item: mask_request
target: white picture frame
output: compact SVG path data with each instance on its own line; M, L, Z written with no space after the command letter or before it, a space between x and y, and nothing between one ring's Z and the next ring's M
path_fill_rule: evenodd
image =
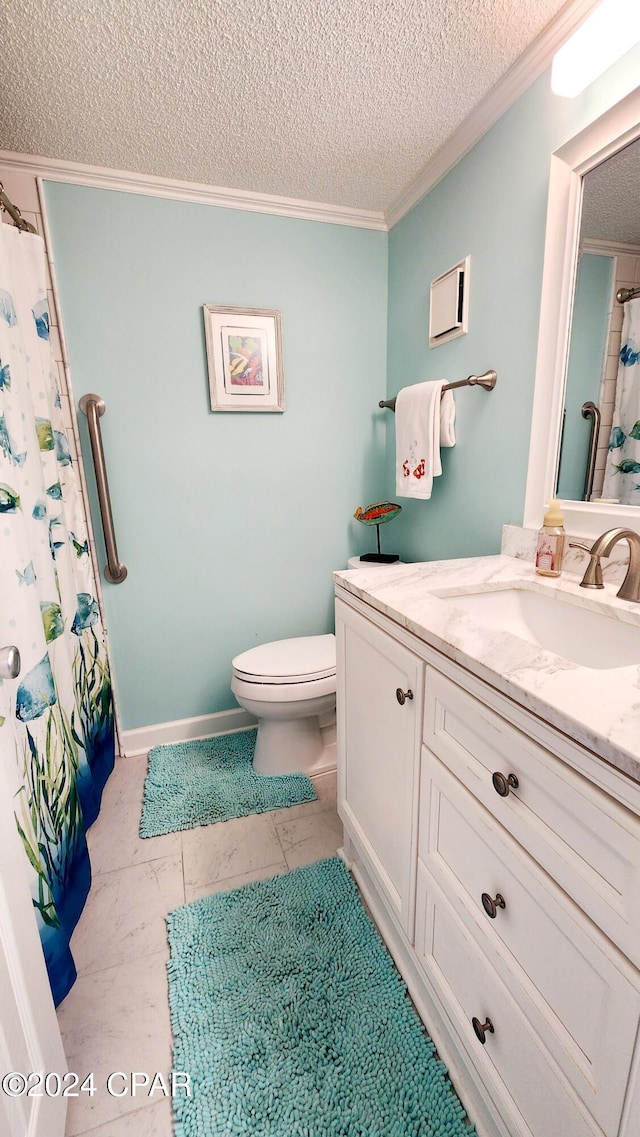
M211 407L211 411L280 412L285 411L282 348L281 313L277 310L258 309L203 304L203 311Z

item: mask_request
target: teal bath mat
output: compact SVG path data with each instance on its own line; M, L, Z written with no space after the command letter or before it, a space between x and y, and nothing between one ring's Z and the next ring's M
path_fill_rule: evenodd
M206 739L155 747L150 751L140 828L140 837L150 837L315 800L316 794L310 779L301 774L264 776L255 773L251 763L255 745L256 729Z
M332 858L279 876L201 899L169 913L169 995L174 1039L174 1069L190 1074L192 1096L175 1098L176 1137L449 1137L471 1137L475 1134L409 998L405 986L360 901L354 883L340 859Z

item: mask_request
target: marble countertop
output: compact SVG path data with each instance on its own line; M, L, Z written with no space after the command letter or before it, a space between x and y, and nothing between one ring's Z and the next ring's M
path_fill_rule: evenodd
M509 632L481 624L455 606L455 596L514 587L523 587L568 603L595 610L637 627L640 659L640 605L616 599L617 584L606 584L602 591L580 589L580 576L564 573L559 579L537 576L532 563L501 555L347 570L334 573L336 587L354 595L593 752L640 783L640 665L598 669L580 665Z

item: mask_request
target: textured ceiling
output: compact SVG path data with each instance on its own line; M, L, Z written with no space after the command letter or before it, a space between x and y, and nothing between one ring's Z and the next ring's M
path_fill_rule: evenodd
M640 141L633 143L588 173L584 179L581 237L640 245Z
M87 0L85 0L0 0L0 39L3 59L0 77L0 149L229 188L378 211L384 210L410 185L437 150L567 2L563 0Z

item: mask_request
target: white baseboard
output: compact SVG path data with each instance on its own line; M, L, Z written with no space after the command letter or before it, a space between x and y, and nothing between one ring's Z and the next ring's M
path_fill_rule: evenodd
M255 718L242 708L236 708L231 710L122 731L121 739L121 756L130 757L146 754L152 747L249 729L257 725Z

